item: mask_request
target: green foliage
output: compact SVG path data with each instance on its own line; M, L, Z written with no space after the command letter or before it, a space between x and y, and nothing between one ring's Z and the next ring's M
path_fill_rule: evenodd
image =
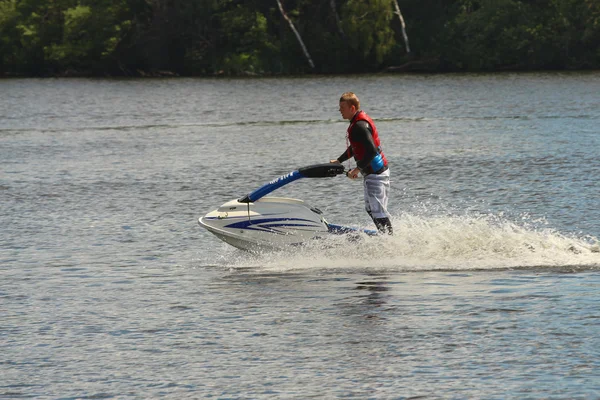
M228 27L221 39L220 56L215 67L227 74L258 73L265 73L265 67L264 62L268 53L276 48L268 32L267 18L261 13L238 4L234 7L218 14L220 25Z
M406 63L434 71L468 70L600 68L600 0L399 0L411 46L411 54L406 55L399 20L395 13L394 0L340 0L330 1L306 0L282 0L282 5L315 63L315 70L311 70L296 36L282 17L275 0L0 0L0 74L48 75L63 74L138 74L171 72L189 75L222 74L230 75L251 74L338 73L378 71L386 67Z
M121 39L131 25L131 20L119 21L118 16L122 10L119 5L112 3L101 11L88 5L79 4L64 11L64 17L62 29L62 39L45 47L45 58L60 70L67 70L71 69L89 71L102 70L107 67L106 61L114 54Z
M372 68L382 64L386 56L388 55L395 44L395 36L391 26L391 21L393 17L393 6L391 0L374 0L367 2L360 0L350 0L344 5L343 12L345 16L343 23L343 27L348 36L351 47L359 56L359 60L367 66Z
M0 8L3 12L0 21L0 42L2 47L0 72L22 73L30 75L43 75L71 71L92 73L105 71L110 68L106 61L115 51L120 40L131 25L131 21L124 17L124 13L127 9L126 3L120 0L93 0L88 2L73 0L23 0L16 2L12 0L0 0Z
M463 0L458 2L458 13L449 26L449 35L453 41L452 52L442 52L446 62L458 69L476 70L519 69L567 68L585 66L584 61L592 43L582 44L581 32L590 32L589 27L594 25L585 22L589 18L580 0L555 0L539 1L501 0Z
M452 63L460 68L471 70L489 69L516 64L524 57L532 37L532 33L527 30L529 11L526 6L516 0L490 0L472 1L461 1L460 11L450 27L451 37L456 43L455 49L456 53L445 55Z
M0 1L0 73L4 70L13 73L17 71L17 66L20 62L18 60L19 55L18 42L21 32L18 28L20 16L16 6L17 0L7 0L5 1Z
M81 66L79 62L84 62L93 48L94 44L90 37L89 27L92 21L92 12L89 6L78 6L68 9L64 13L63 40L58 43L53 43L45 48L45 53L46 59L64 68Z

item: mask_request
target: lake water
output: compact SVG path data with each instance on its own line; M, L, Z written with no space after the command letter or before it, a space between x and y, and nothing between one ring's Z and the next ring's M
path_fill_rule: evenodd
M0 398L387 398L600 399L600 192L600 72L473 75L390 75L255 79L25 79L0 80ZM251 255L228 246L197 225L197 218L287 172L339 156L344 149L347 123L338 116L338 96L350 89L359 95L363 107L376 121L391 168L392 186L390 205L396 235L340 246L309 247L288 252ZM330 222L374 228L363 208L361 183L339 177L325 180L300 180L274 194L302 199L321 209Z

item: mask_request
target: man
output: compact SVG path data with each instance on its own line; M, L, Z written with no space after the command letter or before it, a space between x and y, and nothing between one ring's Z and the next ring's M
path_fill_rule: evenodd
M376 126L372 120L364 111L360 110L360 103L358 97L353 92L345 92L339 100L339 110L343 118L351 121L346 134L348 146L345 152L335 160L330 160L331 163L342 163L353 156L358 166L347 173L350 179L356 179L359 173L363 174L364 197L366 210L373 220L379 232L392 235L393 231L390 216L387 210L388 196L390 185L390 173L387 160L381 149L380 141Z

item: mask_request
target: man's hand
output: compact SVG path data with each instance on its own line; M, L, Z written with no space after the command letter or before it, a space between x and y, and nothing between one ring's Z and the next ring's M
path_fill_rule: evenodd
M355 168L348 172L347 176L351 179L356 179L358 176L360 172L359 168Z
M342 164L336 159L334 160L330 160L329 162L331 163Z

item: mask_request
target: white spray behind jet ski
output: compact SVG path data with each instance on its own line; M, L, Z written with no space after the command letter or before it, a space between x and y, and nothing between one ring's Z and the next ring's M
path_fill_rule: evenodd
M368 235L376 235L377 231L373 230L359 229L331 224L325 220L320 210L312 207L303 201L297 199L278 197L264 197L269 193L289 183L302 178L324 178L337 176L345 173L343 165L332 163L305 166L269 182L240 199L229 201L199 219L199 224L222 240L231 245L244 250L278 249L293 245L298 245L314 240L322 239L328 235L363 232Z

